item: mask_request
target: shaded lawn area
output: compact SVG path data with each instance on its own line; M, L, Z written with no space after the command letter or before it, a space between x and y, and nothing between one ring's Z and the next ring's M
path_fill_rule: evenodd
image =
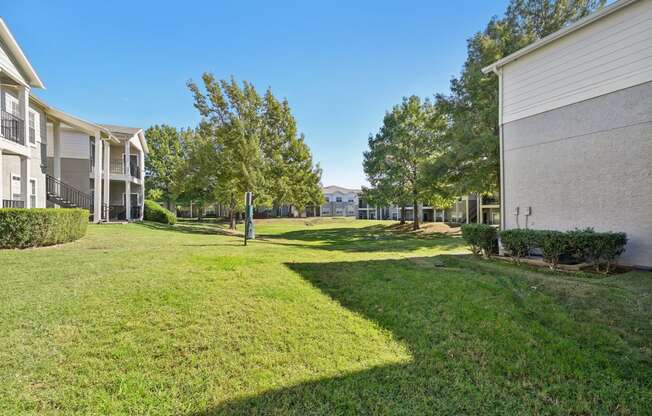
M400 414L648 414L652 408L652 273L635 272L606 278L551 273L469 258L457 237L398 233L383 222L340 220L271 220L258 222L259 239L244 248L240 238L226 233L222 224L184 222L174 227L148 224L90 226L87 238L65 246L23 251L0 251L0 334L0 414Z

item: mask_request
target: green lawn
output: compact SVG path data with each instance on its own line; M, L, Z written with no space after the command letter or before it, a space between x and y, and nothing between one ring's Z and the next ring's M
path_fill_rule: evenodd
M468 257L459 237L395 232L382 222L346 220L271 220L258 223L259 238L246 246L214 224L182 223L175 227L145 224L91 226L86 238L65 246L19 251L0 251L0 414L169 414L192 415L229 414L650 414L652 410L652 273L635 272L606 278L548 273Z

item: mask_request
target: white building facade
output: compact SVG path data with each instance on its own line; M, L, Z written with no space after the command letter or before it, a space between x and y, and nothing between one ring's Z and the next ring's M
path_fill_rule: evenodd
M0 199L4 208L19 208L76 207L89 209L95 222L112 220L142 220L144 195L144 158L149 149L142 129L92 123L67 114L49 105L34 95L32 90L45 88L43 84L2 19L0 19Z
M527 228L564 230L591 227L599 231L620 231L628 233L629 243L621 259L622 263L652 268L652 0L619 0L599 11L485 68L485 73L494 72L499 79L501 141L502 225L504 229Z

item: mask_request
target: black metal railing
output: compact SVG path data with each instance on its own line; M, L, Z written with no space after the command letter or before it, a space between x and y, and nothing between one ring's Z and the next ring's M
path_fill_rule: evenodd
M130 173L131 176L134 177L141 178L141 172L140 168L137 164L131 163L129 167Z
M22 145L26 144L25 143L24 133L25 135L24 126L24 120L14 115L3 110L0 110L0 131L3 137L6 139Z
M21 200L7 200L3 199L2 202L2 207L5 208L25 208L25 202Z
M482 196L482 204L485 205L499 205L500 203L500 196L498 195L486 195Z
M131 209L130 216L131 220L136 220L140 219L141 215L141 210L142 210L141 206L137 206L132 206Z
M49 201L60 206L69 208L74 207L91 210L92 204L91 196L49 175L46 175L46 193Z
M113 220L123 221L126 220L126 207L122 205L109 205L108 219Z

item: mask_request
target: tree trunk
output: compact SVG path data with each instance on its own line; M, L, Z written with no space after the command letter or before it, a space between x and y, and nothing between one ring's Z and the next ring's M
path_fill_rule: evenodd
M235 212L233 208L232 207L229 211L229 228L230 230L234 230L236 229L236 225Z
M401 208L401 216L400 223L401 225L405 224L405 215L406 209L405 205L402 205Z
M419 221L418 202L415 198L413 201L413 225L412 229L414 230L418 230L420 228Z

